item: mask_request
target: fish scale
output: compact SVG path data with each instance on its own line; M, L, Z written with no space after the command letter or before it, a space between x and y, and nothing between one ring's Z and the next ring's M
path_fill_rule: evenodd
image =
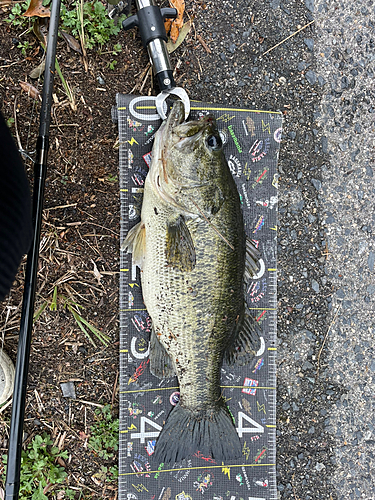
M163 234L166 218L159 215L165 212L159 205L158 210L158 215L153 215L153 207L161 202L151 197L147 202L150 206L149 210L145 207L145 212L149 211L150 219L146 224L146 233L149 225L153 229L148 241L151 248L155 247L157 251L150 253L150 258L144 266L142 274L142 286L144 299L147 304L149 312L160 335L159 339L168 346L175 359L179 359L179 368L178 372L180 384L181 398L185 401L199 401L200 405L214 397L217 400L219 369L214 375L209 372L209 364L212 359L204 359L209 348L208 343L215 320L215 308L209 309L212 299L210 293L212 281L219 279L218 272L222 267L221 260L217 261L214 266L198 265L194 271L185 276L168 266L165 261L165 240L158 235ZM212 248L200 243L202 234L206 239L210 229L205 221L193 221L188 225L192 230L193 240L195 245L198 263L210 261L212 256ZM157 270L157 285L155 280L151 282L143 279L149 268L151 273ZM191 298L195 290L199 291L199 301ZM195 382L185 387L185 378L190 382L193 375ZM194 360L198 358L202 360L199 368ZM171 304L178 304L178 310L171 309ZM184 336L180 335L182 331L192 333ZM191 366L187 365L187 359L192 359ZM185 377L181 372L188 369L188 373ZM205 385L208 377L211 385ZM161 291L155 295L156 287ZM213 233L212 240L218 239ZM204 302L206 311L201 309ZM201 336L205 333L204 342ZM220 296L217 301L221 301ZM178 343L174 338L178 338Z

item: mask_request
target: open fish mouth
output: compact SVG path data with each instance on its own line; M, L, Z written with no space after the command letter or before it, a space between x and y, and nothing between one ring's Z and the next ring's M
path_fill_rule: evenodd
M152 156L152 162L149 174L151 183L157 195L168 204L190 216L197 217L195 204L181 193L191 192L195 189L202 189L206 182L201 173L203 168L198 165L210 164L214 161L218 161L216 155L222 147L222 142L217 129L215 117L211 113L196 120L185 121L184 104L180 101L176 101L168 117L163 123L155 137Z
M216 122L215 118L211 113L196 120L186 121L184 119L184 106L182 101L176 101L166 121L163 125L165 127L164 134L170 141L173 135L172 145L180 149L185 147L186 145L200 140L201 136L206 129L210 129L213 133L216 129Z
M161 125L155 137L152 153L152 161L149 174L150 180L155 190L159 195L163 199L168 203L177 208L175 200L166 190L164 186L169 183L166 165L166 151L169 145L173 129L184 122L185 115L183 101L176 101L167 119Z

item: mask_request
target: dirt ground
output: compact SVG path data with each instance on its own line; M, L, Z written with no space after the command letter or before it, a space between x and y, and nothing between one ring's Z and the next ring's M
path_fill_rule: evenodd
M60 35L58 42L57 56L63 74L73 92L75 100L74 111L69 103L60 79L55 77L54 100L50 133L50 144L41 241L41 250L35 311L47 304L35 325L32 343L24 430L26 434L25 446L37 435L45 431L61 442L70 457L64 464L69 480L53 492L69 486L77 491L76 498L117 498L117 481L107 482L97 474L101 467L114 465L118 460L103 460L88 447L87 442L98 405L113 404L114 416L118 415L118 352L119 348L118 325L118 273L119 233L118 158L117 128L110 119L117 92L129 93L138 83L138 89L143 83L142 73L148 63L147 57L134 32L121 32L100 50L87 50L88 71L85 71L81 55L71 50ZM19 134L19 146L33 159L38 131L40 101L29 96L18 83L28 81L41 92L43 81L31 80L28 73L40 64L44 54L34 33L22 34L25 29L15 28L6 22L10 11L10 6L1 6L0 11L0 36L2 41L0 52L0 106L15 138ZM0 306L0 320L4 349L15 362L25 267L24 259L8 298ZM81 316L110 337L106 348L93 336L95 345L86 337L65 305L67 298L80 312ZM0 412L0 453L6 453L10 414L10 406ZM63 397L61 386L62 382L74 382L76 399ZM33 176L33 162L24 156L30 182ZM119 42L123 50L114 57L111 48ZM50 308L57 287L57 310ZM29 46L24 55L18 45L29 41ZM149 77L142 92L151 91ZM113 71L107 65L115 59L117 63Z

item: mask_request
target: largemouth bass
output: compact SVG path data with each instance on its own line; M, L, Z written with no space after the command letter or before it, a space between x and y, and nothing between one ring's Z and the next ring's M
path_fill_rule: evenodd
M241 456L241 448L232 417L222 395L220 384L221 367L224 359L231 364L249 362L260 347L258 323L250 316L244 297L244 284L256 271L260 253L246 237L238 192L223 153L221 140L214 117L210 115L196 121L184 122L184 105L178 100L155 136L150 170L146 178L140 223L130 230L122 246L133 254L133 262L140 267L144 302L153 322L150 343L150 372L161 379L177 375L180 389L179 403L170 413L157 440L154 455L156 461L166 463L176 462L198 451L219 461L227 461Z

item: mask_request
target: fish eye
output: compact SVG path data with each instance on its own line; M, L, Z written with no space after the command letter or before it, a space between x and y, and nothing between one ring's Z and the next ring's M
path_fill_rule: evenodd
M207 139L206 141L207 145L210 149L217 150L219 150L222 146L222 141L220 135L210 135Z

